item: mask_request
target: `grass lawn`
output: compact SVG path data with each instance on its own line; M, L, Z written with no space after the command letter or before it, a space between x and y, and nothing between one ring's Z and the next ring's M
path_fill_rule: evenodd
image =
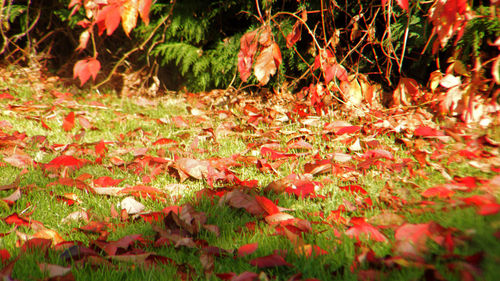
M52 85L50 81L29 82L15 76L0 80L0 219L0 277L23 280L265 280L497 280L500 258L500 191L499 124L497 119L487 128L470 127L447 119L436 121L422 109L369 111L360 116L353 111L337 111L321 116L302 116L290 108L279 107L247 96L229 96L224 104L213 106L215 97L208 94L186 94L149 100L140 97L120 98L113 94L71 90Z

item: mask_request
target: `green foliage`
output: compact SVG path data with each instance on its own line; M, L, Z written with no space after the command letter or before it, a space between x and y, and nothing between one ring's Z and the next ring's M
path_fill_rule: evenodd
M492 14L490 7L481 6L476 9L477 16L468 22L466 29L462 38L457 45L458 46L457 50L461 50L461 54L460 56L463 61L470 62L472 57L480 57L482 51L486 50L490 47L488 43L494 42L497 37L500 36L500 22L499 18Z
M193 91L206 90L212 88L220 88L228 86L236 74L237 55L239 50L239 39L242 30L247 30L247 23L246 16L237 14L244 8L251 8L251 2L241 1L180 1L175 4L168 26L163 33L155 35L155 46L150 54L159 61L161 65L167 67L174 64L184 81L184 86ZM171 7L165 4L155 4L152 11L153 19L152 27L154 25L154 19L167 14ZM135 34L138 38L145 36L140 27Z

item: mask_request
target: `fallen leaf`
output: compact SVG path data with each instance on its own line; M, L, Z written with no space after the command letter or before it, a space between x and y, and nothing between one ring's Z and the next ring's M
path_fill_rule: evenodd
M114 179L110 177L106 176L102 176L104 177L100 177L94 180L93 181L94 185L101 187L105 187L116 186L124 180L122 179Z
M59 265L43 263L38 263L38 265L40 269L40 271L48 273L48 277L51 278L58 277L62 277L66 275L70 275L71 273L71 267L64 267ZM69 278L67 277L63 280L71 280L66 278Z
M256 258L251 260L250 263L251 265L256 266L260 268L276 267L281 266L287 266L291 267L294 266L285 261L285 259L281 256L277 254L272 254L270 255Z
M363 236L364 236L370 239L381 242L387 242L387 238L376 228L370 224L365 221L364 218L352 218L351 221L354 225L345 232L347 236L354 237L358 239Z
M121 201L119 207L119 208L124 209L126 210L128 214L136 214L142 212L145 208L145 206L141 203L135 200L134 197L127 197Z
M245 244L238 248L238 257L241 257L249 255L253 253L257 250L258 246L258 243L252 243L248 244Z

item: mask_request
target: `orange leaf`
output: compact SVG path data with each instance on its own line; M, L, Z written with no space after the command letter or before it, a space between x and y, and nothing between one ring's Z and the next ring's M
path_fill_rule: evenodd
M81 86L86 83L91 76L93 76L92 77L94 81L101 66L100 62L97 59L93 58L89 58L87 59L79 60L75 65L73 69L73 77L76 78L78 77L81 83Z
M257 56L256 62L254 68L254 73L259 82L260 85L265 85L269 82L270 77L276 73L277 68L281 62L281 54L278 47L276 43L274 43L262 50L258 57Z
M138 7L141 19L147 26L149 23L149 14L152 3L152 0L139 0L139 4Z

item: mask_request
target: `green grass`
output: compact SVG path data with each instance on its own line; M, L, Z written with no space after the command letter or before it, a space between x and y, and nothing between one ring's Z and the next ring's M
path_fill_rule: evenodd
M207 224L218 225L220 237L204 229L194 237L208 245L234 251L248 243L259 243L257 251L246 257L215 257L214 273L254 271L279 280L286 280L300 271L304 278L317 278L321 280L357 280L361 270L374 270L387 280L415 280L428 278L433 268L448 280L460 280L460 272L448 269L451 262L464 262L466 257L480 252L485 256L479 266L482 280L495 280L500 256L500 244L494 236L500 229L500 215L480 216L473 207L462 208L445 199L434 198L426 199L419 194L428 188L450 182L433 167L419 167L410 150L396 141L403 133L382 134L376 137L384 149L390 150L398 163L404 158L412 158L413 175L407 168L397 172L372 166L364 171L354 169L353 182L331 173L315 175L313 180L325 183L318 193L326 198L300 199L288 194L265 193L261 189L271 182L292 174L302 174L304 165L317 153L322 160L328 153L339 152L348 153L354 157L346 166L355 168L362 161L341 138L322 139L323 126L311 127L299 123L259 124L256 131L248 126L246 117L233 108L236 118L221 118L208 111L204 121L194 122L187 128L178 128L171 122L158 122L178 115L192 121L182 99L162 98L155 101L156 106L140 106L135 99L119 99L112 95L83 92L74 93L73 98L59 104L49 92L37 93L43 99L34 99L29 87L3 83L0 88L6 88L17 100L0 100L0 120L9 122L13 128L1 128L2 136L11 136L19 132L28 136L12 146L7 140L0 141L0 163L16 149L22 150L39 163L47 163L57 156L65 154L89 160L93 163L97 157L94 152L95 143L102 140L111 142L102 164L89 164L68 174L72 179L88 173L93 179L103 176L124 180L118 186L133 186L142 184L151 167L136 173L129 169L117 167L110 162L111 157L121 157L129 168L139 158L133 155L136 148L148 148L147 155L173 159L176 155L199 159L221 158L239 154L261 158L259 145L247 151L249 143L278 142L283 149L290 139L301 134L309 136L313 151L278 167L278 175L260 172L253 163L230 169L242 180L258 180L259 188L253 192L279 202L279 206L294 209L288 213L297 218L312 222L313 233L300 234L305 244L316 245L328 252L324 255L309 258L297 253L295 247L285 236L275 235L275 227L241 209L232 208L215 200L196 197L196 192L209 186L205 180L189 179L183 183L189 187L179 198L163 201L146 198L136 198L149 212L160 211L167 206L189 204L207 215ZM92 194L72 186L53 184L62 175L48 172L37 165L26 168L28 172L21 177L22 197L11 206L0 205L0 249L7 249L13 258L19 256L11 277L21 280L40 280L48 276L37 267L39 262L71 266L75 280L176 280L181 271L198 280L206 280L200 260L202 249L170 246L154 247L156 234L151 225L140 218L132 217L127 221L111 217L111 209L124 198ZM65 241L78 241L89 246L99 236L77 230L88 223L82 220L62 223L62 219L79 210L88 211L91 221L112 223L107 241L115 241L130 234L141 234L149 243L140 249L173 259L177 265L158 265L152 268L144 268L135 263L112 261L113 267L64 262L60 257L62 250L22 253L19 247L21 234L33 235L37 229L6 224L4 218L14 213L26 215L59 234ZM382 264L394 255L395 228L379 228L389 241L385 243L364 238L358 243L344 234L350 226L330 222L332 226L323 223L331 212L346 204L355 209L344 212L343 217L373 217L384 211L394 212L412 224L434 222L451 231L456 246L450 256L443 247L432 241L427 242L428 250L423 257L428 268L405 264L397 265ZM438 161L428 160L443 166L451 176L473 176L482 180L489 180L496 174L472 167L463 159L448 164L447 159L457 154L453 141L438 150L446 156ZM276 249L288 252L285 259L294 266L260 269L248 264L251 259L272 254ZM84 131L76 118L74 128L69 132L63 131L61 125L66 115L72 111L88 119L96 128ZM202 129L215 129L228 120L244 130L217 137L216 144ZM12 183L22 170L5 163L0 168L0 185ZM166 170L145 185L160 188L180 181ZM162 137L178 141L177 151L168 151L169 146L152 146L153 142ZM380 264L359 262L358 257L370 249L375 253ZM352 194L338 187L358 183L368 194ZM70 206L57 198L69 193L75 194L81 203ZM382 196L389 187L391 194L408 202L390 204ZM461 197L486 193L479 188L473 192L458 191L450 198L456 201ZM436 151L436 140L425 140L424 150ZM293 134L264 134L278 127ZM31 141L34 136L46 136L46 143ZM9 196L14 190L0 191L0 199ZM199 152L190 148L198 135ZM419 206L422 200L434 201L435 205ZM91 101L102 102L106 108L91 106ZM322 124L336 120L330 116L322 117ZM362 125L359 120L346 116L346 121ZM39 121L40 116L52 130L44 129ZM73 137L83 130L86 134L79 141ZM362 205L366 198L372 199L373 206ZM255 223L255 232L246 228L247 223ZM309 129L311 134L298 133L300 129ZM362 139L367 135L359 133L353 135ZM340 233L340 238L335 237L334 230ZM22 104L28 110L18 109ZM380 159L384 164L391 161ZM484 151L493 151L485 146ZM317 214L324 213L324 219Z

